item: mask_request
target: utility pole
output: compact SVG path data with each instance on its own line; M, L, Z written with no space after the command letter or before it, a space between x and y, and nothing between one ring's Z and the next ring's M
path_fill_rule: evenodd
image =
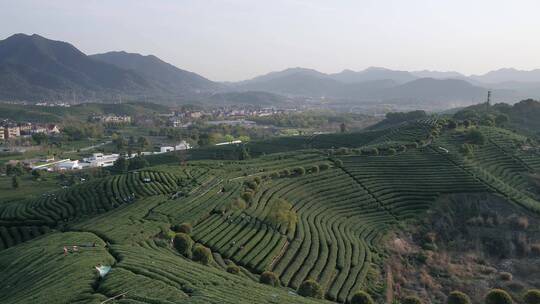
M486 109L486 113L489 109L491 100L491 92L492 91L488 90L486 104L485 102Z

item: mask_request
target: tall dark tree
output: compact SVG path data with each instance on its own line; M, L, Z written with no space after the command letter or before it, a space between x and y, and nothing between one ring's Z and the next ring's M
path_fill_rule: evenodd
M341 123L340 126L340 131L341 133L345 133L347 130L346 124L345 123Z
M129 160L128 160L124 157L119 157L114 163L113 168L116 172L121 173L127 173L127 172L129 168Z
M16 189L19 188L20 185L20 181L18 176L13 176L12 179L12 188Z

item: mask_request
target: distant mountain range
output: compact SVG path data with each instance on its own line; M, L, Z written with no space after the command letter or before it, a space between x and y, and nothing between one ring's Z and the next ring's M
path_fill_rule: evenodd
M76 101L145 100L168 103L189 102L211 104L255 104L266 105L287 103L291 97L322 98L326 100L344 100L353 104L368 102L419 105L430 105L438 107L463 106L484 101L488 89L492 90L494 101L515 102L524 98L540 98L540 70L524 71L513 69L501 69L484 74L467 76L454 71L399 71L376 67L371 67L361 71L345 70L339 73L327 74L315 70L298 67L270 73L240 82L226 83L213 82L195 73L180 69L152 55L145 56L133 53L113 52L88 56L69 43L51 40L37 35L16 34L0 42L0 100L59 100Z
M314 70L298 68L294 68L257 77L251 80L239 82L232 85L231 90L262 91L291 96L308 96L318 98L335 98L354 101L362 101L404 104L421 104L430 103L438 106L451 103L455 106L461 104L469 104L483 100L487 93L487 88L476 86L464 80L440 77L442 79L428 78L421 78L409 72L391 70L380 68L370 68L362 72L345 71L335 74L324 74ZM501 90L505 98L510 94L507 90Z
M493 90L493 102L515 102L528 97L536 98L540 97L540 74L537 70L529 71L520 71L512 69L504 69L477 76L466 76L457 72L421 71L398 71L376 67L372 67L362 71L345 70L339 73L327 74L311 69L297 67L256 77L252 79L231 84L232 90L264 91L291 96L308 96L318 98L339 98L359 102L363 101L402 104L432 105L437 107L452 106L465 106L485 100L488 90Z

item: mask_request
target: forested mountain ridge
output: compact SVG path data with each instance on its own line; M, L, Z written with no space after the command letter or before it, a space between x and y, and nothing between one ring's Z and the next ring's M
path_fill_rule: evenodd
M65 96L71 96L75 91L78 95L97 93L119 93L128 91L141 92L154 89L150 83L135 73L93 60L68 43L50 40L38 35L32 35L16 34L0 42L0 65L2 81L0 81L2 98L8 99L17 97L37 100Z
M152 56L144 56L119 52L92 56L87 56L69 43L51 40L38 35L16 34L0 42L0 99L37 101L42 100L68 100L74 102L80 102L90 100L144 100L148 98L155 99L161 97L165 99L177 98L181 100L216 88L216 84L196 74L179 69Z
M90 55L91 58L108 63L127 70L131 70L144 77L150 80L157 86L161 88L170 94L192 94L203 91L215 90L220 86L216 83L211 81L195 73L183 70L163 61L155 56L151 55L145 56L134 53L127 53L123 52L111 52L100 54Z

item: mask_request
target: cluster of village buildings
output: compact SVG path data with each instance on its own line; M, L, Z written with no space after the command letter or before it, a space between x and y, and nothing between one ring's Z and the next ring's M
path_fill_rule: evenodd
M0 140L15 138L23 136L29 136L41 133L49 135L55 135L60 133L60 130L58 126L54 124L47 124L23 123L15 123L8 121L2 121L0 124Z
M131 116L123 115L114 115L109 114L105 115L95 115L90 118L91 121L93 121L105 123L113 123L124 124L128 124L132 122L132 120Z
M219 124L238 125L251 126L255 124L253 121L246 120L246 118L255 117L262 117L285 113L295 112L297 109L286 109L264 108L260 109L240 108L217 108L206 111L177 111L166 114L160 114L163 116L168 117L168 125L175 128L188 128L192 123L192 121L203 118L210 118L207 122L209 124Z

